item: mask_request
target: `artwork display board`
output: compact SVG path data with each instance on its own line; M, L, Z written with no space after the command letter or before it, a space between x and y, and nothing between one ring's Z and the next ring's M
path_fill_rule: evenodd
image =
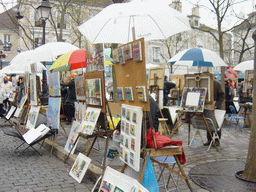
M180 108L187 112L203 112L205 104L206 95L207 91L207 88L199 87L184 87L183 94L182 96Z
M73 103L75 104L75 114L74 116L75 120L76 120L80 122L81 122L85 114L86 110L86 103L84 102L77 102Z
M27 96L28 97L26 93L25 95L22 96L24 97L22 97L18 106L14 114L14 117L18 117L16 118L20 117L21 112L23 108L23 107L25 104L27 100Z
M58 72L52 72L54 73L49 73L48 76L49 93L50 96L61 96L60 80L60 73Z
M40 109L40 106L31 106L30 110L29 111L27 119L26 126L28 129L33 129L35 128L39 113Z
M88 135L92 135L92 134L94 130L100 114L101 110L101 108L99 108L87 107L85 114L82 120L82 122L80 126L79 131L80 132L84 133Z
M146 101L142 101L138 100L136 89L136 86L143 86L147 87L146 65L145 62L145 53L144 40L143 38L128 43L123 45L122 45L114 50L113 53L117 51L117 55L118 53L117 49L118 50L124 47L128 49L130 49L126 46L130 44L132 48L132 58L128 57L128 52L125 62L120 63L120 62L117 58L115 61L115 67L116 75L117 87L122 88L123 88L124 92L124 100L119 100L119 105L124 104L142 107L144 111L148 111L150 110L149 106L148 93L147 88L145 92L146 96ZM133 95L127 99L125 88L126 88L131 86Z
M185 87L203 87L207 88L206 98L205 103L205 108L211 109L215 109L214 100L214 74L210 73L199 73L195 74L186 74L185 77Z
M73 121L72 124L68 138L64 148L65 151L70 152L70 154L73 154L77 145L78 141L76 143L75 142L76 138L77 140L78 135L78 131L80 126L80 122L76 121ZM75 147L74 144L74 142L75 143ZM79 138L78 139L79 141Z
M38 94L37 87L38 89L37 85L36 74L31 74L30 79L30 105L38 105L38 97L37 92Z
M140 164L140 156L141 142L141 138L142 122L143 112L142 107L133 106L124 104L122 104L121 109L121 131L120 138L121 136L120 143L120 159L135 170L139 172Z
M163 89L164 87L164 79L165 71L165 67L163 66L164 67L159 67L151 68L149 69L148 82L148 86L157 85L158 85L159 89ZM156 83L155 80L155 76L156 78Z
M81 182L88 168L91 161L91 159L90 158L86 156L81 153L79 153L69 173L69 175L73 177L78 183L82 183Z
M50 97L48 98L48 102L47 119L47 126L51 127L53 129L57 129L59 128L60 120L60 114L61 102L61 98L59 97Z
M75 76L75 82L76 96L77 100L81 101L85 101L86 97L85 91L85 87L84 76L82 75L78 76Z
M84 74L85 83L86 91L86 102L88 107L94 107L101 108L101 112L106 113L106 103L105 88L105 84L104 71L92 71ZM88 87L89 84L92 87ZM97 85L95 84L92 83L97 83ZM96 87L96 91L95 89Z
M105 173L104 173L101 184L99 190L101 192L127 192L125 191L134 192L148 192L148 190L141 185L137 180L126 175L122 173L117 171L110 167L106 167Z

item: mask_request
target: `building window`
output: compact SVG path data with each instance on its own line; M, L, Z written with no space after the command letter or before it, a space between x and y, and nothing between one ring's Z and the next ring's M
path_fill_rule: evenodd
M160 62L160 47L153 47L153 62Z
M9 34L4 34L4 48L3 46L4 51L11 51L11 35Z

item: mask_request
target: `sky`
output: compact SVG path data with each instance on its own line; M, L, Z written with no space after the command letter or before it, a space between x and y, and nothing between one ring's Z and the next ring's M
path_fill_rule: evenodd
M242 15L245 17L250 13L253 11L252 6L254 4L254 0L236 0L243 2L234 6L234 10L237 14ZM191 13L192 8L197 2L199 5L203 5L209 7L210 7L209 2L208 0L181 0L182 4L182 13L186 15L190 15ZM216 27L216 21L214 18L214 14L211 14L209 10L205 8L200 7L199 11L200 15L200 22L214 28ZM227 17L225 23L224 27L228 28L232 27L237 21L237 19L231 16L230 15L229 13L229 17ZM4 2L7 6L9 8L13 7L17 1L18 0L0 0L0 2ZM174 0L138 0L141 1L154 1L158 2L160 1L171 2ZM4 6L0 5L0 12L3 12L3 7Z

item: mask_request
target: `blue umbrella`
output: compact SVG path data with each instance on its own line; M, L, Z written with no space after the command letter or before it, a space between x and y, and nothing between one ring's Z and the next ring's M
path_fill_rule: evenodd
M200 48L190 48L192 49L187 49L180 52L170 59L168 62L173 64L176 65L186 65L192 67L192 66L205 67L214 67L227 66L227 65L222 59L219 55L212 51L208 49Z

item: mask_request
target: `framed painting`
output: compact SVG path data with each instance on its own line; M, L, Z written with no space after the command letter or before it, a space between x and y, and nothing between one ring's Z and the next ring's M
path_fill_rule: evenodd
M76 121L73 121L70 131L67 141L64 148L65 151L70 152L70 154L73 154L75 150L76 146L78 143L78 141L77 141L75 146L74 147L74 143L78 136L78 131L80 126L80 122Z
M101 83L102 83L100 78L95 78L97 79L85 79L86 95L86 103L90 105L95 105L102 106L102 96Z
M27 95L23 95L23 96L20 101L20 103L19 103L17 108L14 114L15 115L13 116L18 118L19 117L24 105L25 105L25 104L27 100L28 95L27 97Z
M47 126L51 127L53 129L57 129L59 128L60 120L60 114L61 102L61 98L59 97L50 97L48 98L48 102L47 119Z
M90 158L86 156L81 153L79 153L69 173L69 175L73 177L77 182L81 183L82 180L88 168L91 161L91 159Z
M38 99L37 90L36 75L34 74L32 74L30 78L30 104L33 105L38 105Z
M86 97L85 92L84 76L82 75L80 76L75 76L75 82L76 96L77 100L85 101Z
M182 96L180 108L181 108L185 111L190 112L203 112L206 98L207 88L203 87L184 87L183 93Z
M60 73L58 72L52 72L54 73L49 73L48 76L49 93L50 96L61 96L60 80Z
M28 117L27 118L26 127L30 129L34 129L35 128L39 113L40 107L41 106L31 106L30 110L29 111Z

